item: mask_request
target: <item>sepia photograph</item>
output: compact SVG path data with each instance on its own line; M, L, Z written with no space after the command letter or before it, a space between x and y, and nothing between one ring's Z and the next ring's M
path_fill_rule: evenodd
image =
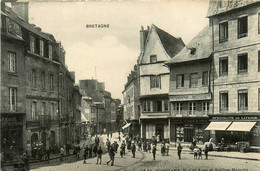
M1 68L0 149L1 171L103 171L107 170L128 171L253 171L260 170L260 0L255 0L1 0Z

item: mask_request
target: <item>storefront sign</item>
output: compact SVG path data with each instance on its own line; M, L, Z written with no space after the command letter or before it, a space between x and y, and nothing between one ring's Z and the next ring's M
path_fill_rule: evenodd
M209 93L205 93L207 94L198 94L184 95L180 95L170 96L170 101L180 101L195 100L210 100L211 98L211 94Z
M2 116L1 121L2 126L22 126L23 124L22 117L20 116Z
M204 119L175 119L177 120L172 120L172 122L177 123L208 123L208 120Z
M215 116L211 118L214 120L258 120L258 117L256 116Z

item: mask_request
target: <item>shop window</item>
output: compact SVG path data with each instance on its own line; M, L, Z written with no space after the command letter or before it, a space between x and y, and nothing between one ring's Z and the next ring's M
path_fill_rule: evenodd
M220 111L228 111L229 106L228 102L229 104L228 99L228 92L224 91L226 92L220 92L220 98L219 96L220 103L219 101L220 107Z
M184 127L182 126L177 126L176 131L176 141L179 142L184 142Z
M196 102L189 102L189 115L194 115L196 110Z
M238 93L238 110L248 110L248 90L239 90Z
M220 44L222 42L228 41L228 21L224 22L219 24L219 40Z
M177 85L176 83L177 87L177 88L184 87L184 74L179 74L181 75L177 75Z
M194 88L198 86L198 73L194 73L190 74L190 88Z
M202 103L203 115L205 115L209 113L209 102L204 102Z
M35 37L32 35L30 35L30 52L35 53Z
M228 58L226 57L221 57L223 58L219 58L219 76L223 76L228 75Z
M157 55L150 55L150 63L153 63L157 62Z
M36 102L32 102L31 116L31 120L34 121L37 119L37 103Z
M203 71L202 78L202 86L207 86L209 81L208 72L209 71L205 71L204 73Z
M238 18L238 38L246 37L248 34L248 17L246 16L244 17L242 17Z
M12 52L8 52L9 63L8 67L9 65L9 72L15 73L16 71L16 53Z
M12 111L16 111L16 106L17 100L16 102L17 98L17 88L11 87L9 89L9 110Z
M159 76L150 76L150 88L160 88L161 84L161 77Z
M36 70L32 69L31 74L31 86L34 88L36 88Z
M238 55L238 74L243 73L247 73L248 71L248 55L246 54L242 54Z

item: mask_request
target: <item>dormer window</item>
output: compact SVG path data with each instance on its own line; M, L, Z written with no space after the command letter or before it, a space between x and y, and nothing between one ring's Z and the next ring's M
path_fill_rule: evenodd
M8 27L8 32L15 35L22 37L21 29L19 25L11 20L9 18L7 21L8 26L7 29Z
M35 37L32 35L30 35L30 52L35 53Z
M153 63L157 62L157 55L150 55L150 63Z

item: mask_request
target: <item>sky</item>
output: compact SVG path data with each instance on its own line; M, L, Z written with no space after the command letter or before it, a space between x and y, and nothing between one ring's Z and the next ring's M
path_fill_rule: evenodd
M122 92L128 76L136 62L140 52L140 38L139 31L143 25L145 29L153 24L167 32L175 37L181 37L185 44L188 44L191 39L209 23L206 17L208 6L208 2L204 0L200 1L185 0L181 1L137 1L131 2L130 1L118 2L29 2L29 22L41 27L42 31L53 34L57 41L61 42L66 52L66 64L70 71L75 71L77 84L80 79L97 79L101 82L105 82L105 86L106 90L111 92L113 98L118 98L123 99ZM109 24L109 28L86 28L86 24Z

